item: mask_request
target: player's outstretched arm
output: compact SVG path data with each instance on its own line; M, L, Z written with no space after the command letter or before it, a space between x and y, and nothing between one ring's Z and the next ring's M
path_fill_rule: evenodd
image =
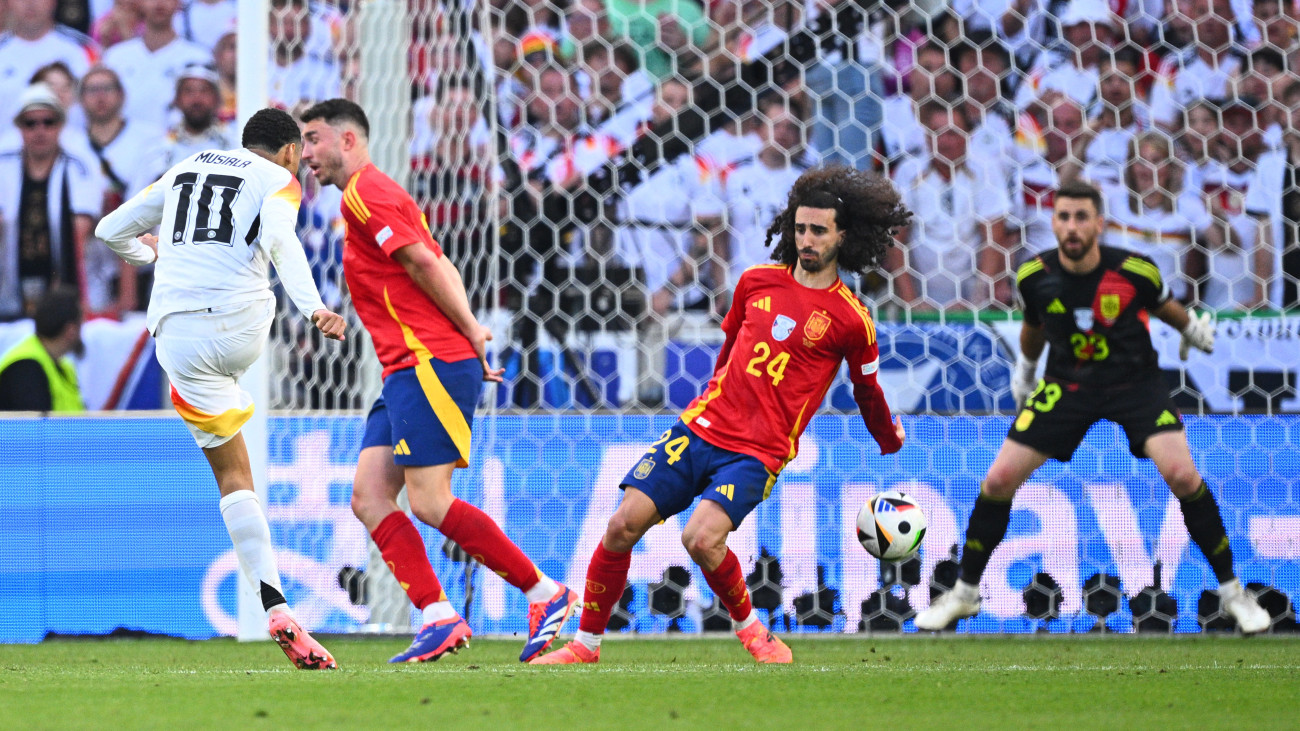
M1175 300L1168 299L1151 313L1158 318L1173 327L1182 334L1179 351L1181 360L1186 360L1191 347L1206 353L1213 353L1215 338L1215 325L1211 314L1207 312L1198 314L1187 310L1184 306Z
M493 338L490 330L478 322L470 308L464 285L459 273L448 259L418 242L393 250L392 257L402 265L408 274L470 342L476 353L483 369L483 381L503 382L504 368L492 368L487 359L486 344Z
M317 289L303 246L296 234L297 205L279 197L271 197L264 201L261 209L262 231L258 242L269 255L286 292L302 316L320 328L317 315L322 312L334 315L326 309ZM332 318L325 318L326 323L333 329L338 329ZM331 334L321 327L328 338ZM337 334L342 335L341 329Z
M94 233L99 238L123 260L137 266L153 263L157 258L157 238L152 236L152 246L148 240L136 236L158 226L161 222L165 198L164 187L159 184L153 184L99 220Z

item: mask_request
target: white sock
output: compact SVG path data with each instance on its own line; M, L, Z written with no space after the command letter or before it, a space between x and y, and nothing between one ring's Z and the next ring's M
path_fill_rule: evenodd
M757 615L752 606L748 615L744 620L738 622L733 619L733 627L734 631L738 632L742 631L753 624L758 621Z
M275 596L263 597L261 588L264 583L272 588L282 597L283 593L274 555L268 523L256 494L249 490L238 490L220 499L219 505L222 516L238 558L241 574L263 601L274 600Z
M976 601L979 597L979 587L959 579L954 587L954 591L958 597L966 601Z
M559 584L552 579L544 575L542 575L540 580L535 585L524 592L526 598L529 603L534 603L548 601L559 591Z
M591 633L579 630L575 636L575 640L593 652L599 649L603 635Z
M1219 592L1221 597L1226 599L1241 593L1243 590L1239 581L1236 577L1226 582L1220 583Z
M458 612L454 609L449 601L443 600L431 604L425 607L422 611L422 624L426 625L458 616Z

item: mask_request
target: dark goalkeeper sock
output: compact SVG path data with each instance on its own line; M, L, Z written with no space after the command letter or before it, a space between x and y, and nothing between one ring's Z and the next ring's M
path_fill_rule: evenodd
M970 584L978 585L993 551L1005 536L1009 523L1012 501L990 498L981 492L976 501L967 527L965 543L960 562L960 579Z
M1197 492L1179 500L1185 524L1191 537L1205 556L1220 584L1234 579L1233 558L1228 539L1217 502L1204 481Z

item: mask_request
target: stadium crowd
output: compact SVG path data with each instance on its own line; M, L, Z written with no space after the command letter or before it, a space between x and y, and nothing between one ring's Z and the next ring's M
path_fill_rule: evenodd
M1219 310L1270 310L1300 307L1300 76L1300 12L1290 0L912 0L705 0L491 0L491 4L410 0L411 187L435 235L464 274L477 307L499 304L517 314L513 342L531 344L542 329L561 340L569 329L634 331L642 344L638 396L652 405L662 399L662 344L692 321L720 319L740 270L766 259L765 233L794 179L811 166L834 162L890 174L915 217L889 258L888 275L857 283L887 318L929 311L1010 309L1016 265L1051 245L1052 191L1079 177L1103 185L1109 223L1104 242L1152 256L1182 302ZM146 307L150 275L123 266L92 234L94 222L193 151L234 147L236 0L0 0L0 121L0 319L29 316L43 292L63 282L79 286L87 313L114 317ZM357 99L362 69L355 2L271 0L270 100L289 111L335 96ZM327 306L340 307L342 231L338 195L305 180L300 230ZM610 185L607 162L628 151L654 151L636 177ZM692 129L687 111L713 117L710 129ZM747 69L767 68L761 84Z

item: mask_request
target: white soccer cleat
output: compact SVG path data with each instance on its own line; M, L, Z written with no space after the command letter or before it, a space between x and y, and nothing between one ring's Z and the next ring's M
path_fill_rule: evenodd
M933 601L929 607L917 615L914 621L918 630L927 631L941 631L953 625L958 620L976 615L980 612L981 602L978 587L959 580L953 589Z
M1222 603L1222 609L1235 620L1241 632L1248 635L1260 633L1269 629L1271 625L1271 618L1267 611L1263 609L1252 595L1243 588L1237 578L1221 585L1219 591Z

